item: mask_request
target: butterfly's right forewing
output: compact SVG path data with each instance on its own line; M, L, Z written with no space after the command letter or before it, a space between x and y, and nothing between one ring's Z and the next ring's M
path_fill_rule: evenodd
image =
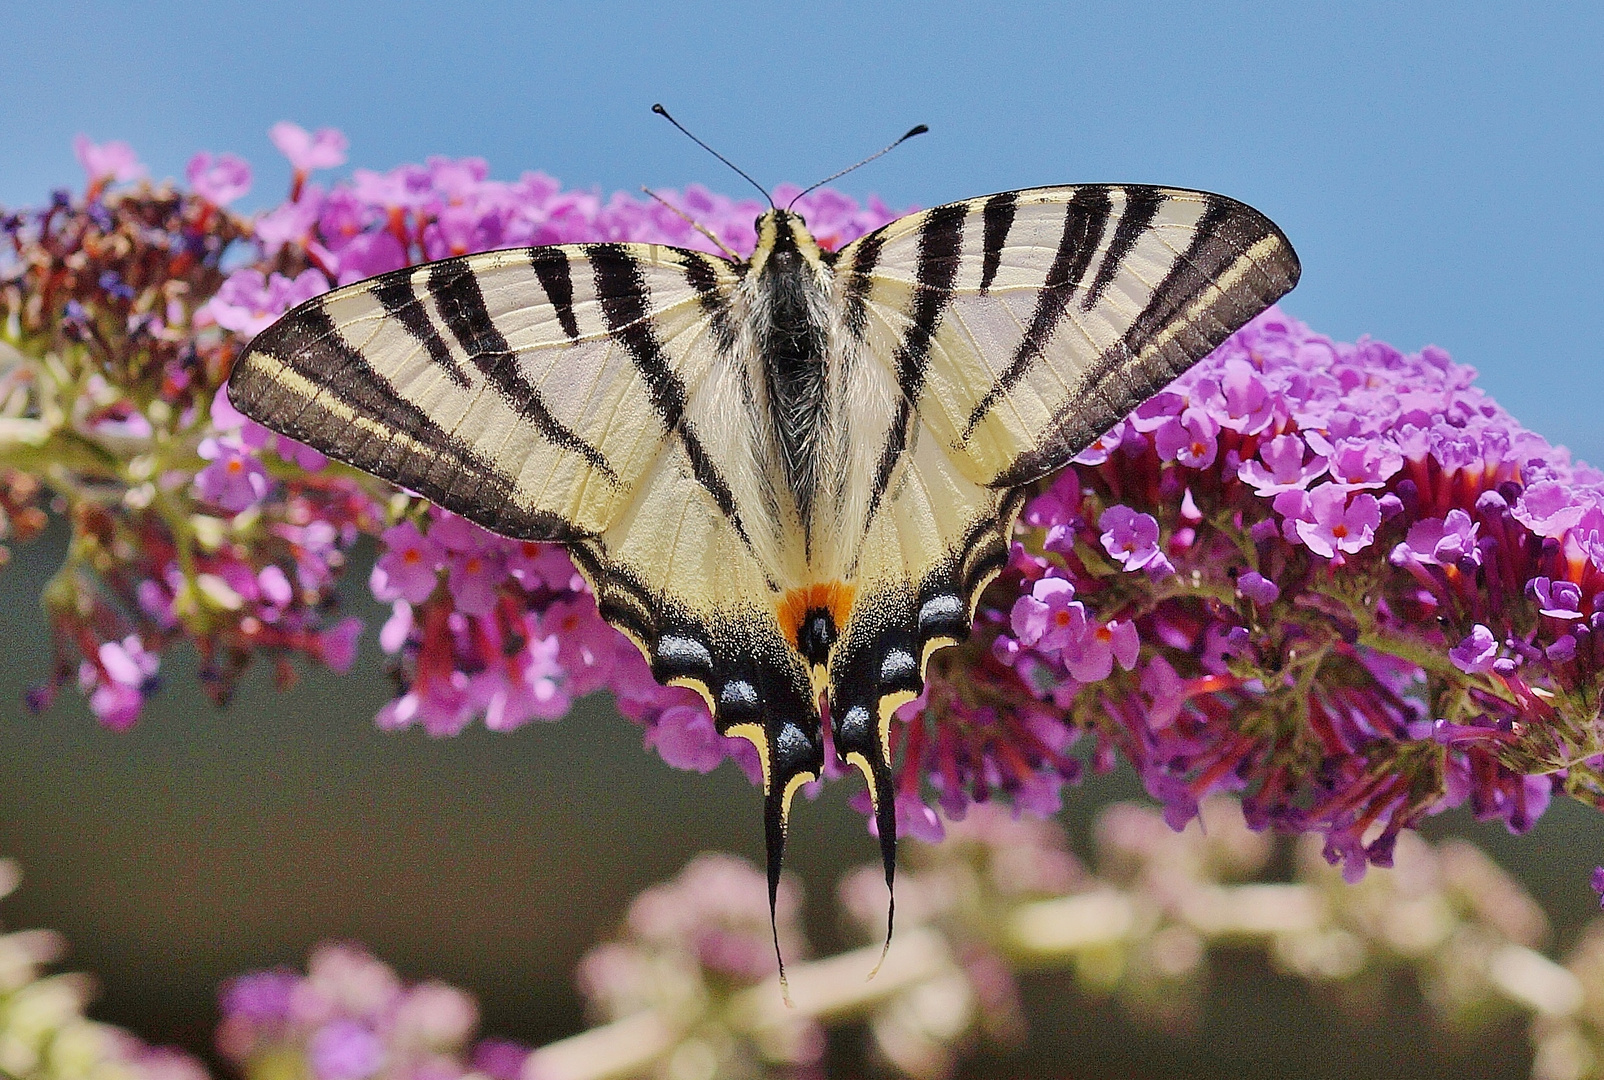
M865 332L897 336L927 286L918 279L918 247L934 221L954 232L951 282L939 287L941 312L918 391L919 421L976 480L997 487L1018 486L1058 468L1297 283L1298 259L1279 229L1260 213L1234 200L1202 192L1131 185L1087 185L1007 192L938 208L894 222L875 237L878 251L865 288Z

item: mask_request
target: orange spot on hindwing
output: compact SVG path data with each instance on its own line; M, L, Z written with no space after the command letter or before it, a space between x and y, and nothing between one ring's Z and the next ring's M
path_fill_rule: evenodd
M780 626L789 641L812 667L825 666L830 651L847 621L855 595L854 587L836 580L811 584L790 590L784 595L778 607L777 615Z

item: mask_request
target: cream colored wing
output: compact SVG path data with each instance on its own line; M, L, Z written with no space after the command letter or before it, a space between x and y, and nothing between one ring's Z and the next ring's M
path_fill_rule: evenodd
M1290 244L1275 225L1254 209L1219 195L1158 187L1093 185L1008 192L940 207L904 218L851 244L838 259L847 323L870 354L888 359L906 401L905 414L887 435L887 447L905 439L913 414L974 480L996 487L1015 487L1061 467L1087 445L1297 283L1299 264Z
M895 812L891 806L888 730L894 708L920 692L931 652L967 638L979 593L1006 561L1010 533L1028 483L1059 467L1291 287L1298 277L1298 261L1281 232L1257 211L1222 197L1181 190L1130 186L1079 186L1010 192L935 208L894 222L844 248L834 264L845 339L831 396L856 464L812 547L838 553L838 572L856 586L856 601L829 662L835 746L863 767L876 798L888 883L893 871Z
M730 362L727 298L736 274L722 259L663 246L600 244L495 251L399 270L309 300L255 338L235 367L228 389L236 407L261 423L414 491L501 534L528 539L565 540L600 534L629 504L637 486L671 436L688 447L699 480L725 515L736 515L728 483L688 410L689 400L717 364Z
M660 681L693 687L705 697L721 732L751 738L763 757L773 872L777 875L786 804L798 783L818 775L824 758L819 713L807 669L778 623L773 551L784 544L785 520L775 521L757 496L759 422L751 404L752 357L740 354L732 304L738 269L709 255L658 246L600 244L498 251L402 270L329 293L297 308L252 341L230 378L230 397L241 411L330 455L398 483L500 534L565 542L596 594L602 616L638 643Z

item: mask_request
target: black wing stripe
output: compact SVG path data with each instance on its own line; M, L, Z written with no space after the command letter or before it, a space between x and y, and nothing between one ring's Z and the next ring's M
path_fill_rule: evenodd
M929 211L920 231L911 324L894 355L895 371L901 394L897 415L889 430L877 466L864 528L872 522L879 508L898 459L906 448L909 426L923 390L930 348L938 324L952 294L952 287L960 267L963 230L967 207L962 203L942 206Z
M734 352L736 341L735 326L730 312L728 291L718 284L717 265L713 257L695 253L687 253L685 273L688 284L695 290L704 314L708 317L720 355L726 357Z
M843 293L843 312L845 326L857 341L862 341L867 329L867 297L873 285L873 271L878 263L883 246L883 231L876 231L858 240L854 249L854 258Z
M616 486L618 475L600 450L553 416L538 389L517 371L517 359L489 313L478 280L466 259L456 258L434 264L429 273L428 286L445 323L462 348L515 414L532 422L543 437L558 446L578 455Z
M1014 219L1016 210L1017 192L1010 191L995 195L986 200L982 211L983 223L983 265L979 291L985 293L993 282L1001 264L1001 255Z
M567 544L569 555L594 585L599 612L605 620L648 644L654 643L659 632L659 621L656 615L657 604L652 595L633 575L610 561L597 540Z
M448 345L418 298L413 285L414 269L408 268L376 278L371 287L371 293L382 305L387 315L395 319L424 348L431 360L457 387L470 388L474 382L452 354Z
M660 347L650 315L648 288L634 258L619 245L599 244L585 247L594 269L596 289L610 335L626 350L647 385L652 403L659 415L665 430L678 436L690 462L695 479L701 484L750 550L751 542L740 517L730 488L706 450L686 416L687 390Z
M559 324L570 341L577 341L580 335L573 304L573 291L570 266L566 253L559 247L533 247L528 250L528 259L543 289L554 308Z
M1090 287L1081 299L1081 310L1088 312L1095 308L1107 288L1118 274L1130 252L1140 237L1150 226L1166 197L1160 189L1147 187L1123 188L1126 204L1112 238Z
M1111 211L1111 202L1106 188L1096 187L1077 190L1067 205L1060 242L1029 325L1010 362L971 413L961 438L967 441L992 408L1023 378L1042 355L1069 306L1075 290L1079 288L1102 237Z
M1215 281L1244 251L1219 241L1218 234L1231 215L1231 207L1222 200L1212 199L1199 220L1186 251L1178 256L1140 314L1124 335L1124 344L1130 355L1137 357L1163 329L1182 316L1186 308L1213 286ZM1100 381L1116 366L1104 357L1088 374L1090 380Z
M323 448L332 456L416 490L446 508L505 535L528 540L572 540L584 535L556 515L519 506L513 482L469 444L445 430L413 402L402 396L340 333L320 300L313 300L256 337L238 364L230 385L230 399L244 414L302 441ZM251 357L259 352L320 388L312 397L286 391L268 363L252 364ZM404 436L376 443L371 428L379 424ZM395 445L405 440L423 451L424 462L410 466L418 451L398 452Z
M1187 367L1192 358L1206 355L1246 322L1296 284L1300 271L1294 252L1271 223L1256 212L1214 196L1200 218L1186 251L1176 259L1140 314L1123 336L1089 367L1080 391L1058 408L1039 447L1017 459L1012 466L992 482L993 486L1017 486L1060 466ZM1187 310L1210 291L1231 267L1261 241L1273 238L1279 243L1269 258L1256 263L1212 301L1207 312L1197 319L1187 319ZM1146 360L1139 360L1143 352L1174 326L1177 334Z

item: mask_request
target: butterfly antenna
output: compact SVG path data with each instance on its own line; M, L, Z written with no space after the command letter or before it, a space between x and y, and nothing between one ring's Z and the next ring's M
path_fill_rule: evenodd
M653 199L664 206L700 233L729 257L733 261L738 262L742 261L740 256L726 245L710 230L695 220L688 214L645 186L640 189Z
M771 207L775 205L769 192L746 173L694 135L674 118L661 103L652 105L652 111L666 119L684 134L749 182L761 192Z
M792 199L787 208L794 206L795 202L808 193L877 159L911 138L929 132L928 125L918 124L888 146L847 168L843 169L805 189Z

